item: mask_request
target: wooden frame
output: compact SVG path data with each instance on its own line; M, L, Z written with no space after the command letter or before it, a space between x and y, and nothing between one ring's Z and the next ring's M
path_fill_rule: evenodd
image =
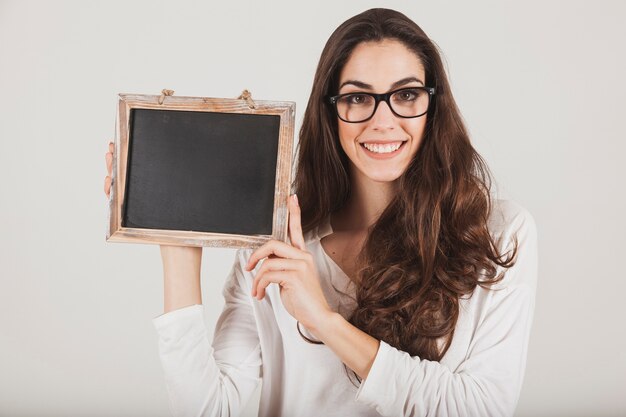
M106 237L107 242L118 242L191 246L227 247L236 248L247 247L256 248L271 239L287 241L288 214L287 201L290 192L295 110L295 103L289 102L263 101L247 99L233 99L123 94L119 94L118 111L116 123L115 151L113 156L111 193L109 198L108 225ZM127 166L130 138L129 121L132 109L148 109L182 111L276 115L280 117L273 218L271 235L247 235L204 232L122 227L123 204L126 190Z

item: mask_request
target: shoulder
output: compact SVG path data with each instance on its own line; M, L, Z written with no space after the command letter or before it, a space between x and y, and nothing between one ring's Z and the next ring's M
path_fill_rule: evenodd
M494 240L504 243L508 240L515 236L523 237L526 236L536 238L537 230L535 219L529 211L517 203L512 200L493 199L488 220L488 228Z
M537 227L533 215L526 209L516 202L509 200L493 199L488 222L488 228L499 253L506 256L516 249L515 264L505 271L505 279L498 286L527 286L534 288L537 276L537 258L538 254Z

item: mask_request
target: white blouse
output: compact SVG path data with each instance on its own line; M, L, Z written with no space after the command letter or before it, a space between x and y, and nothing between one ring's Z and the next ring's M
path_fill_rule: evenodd
M251 296L251 285L260 264L251 272L243 270L253 249L239 249L223 290L225 305L217 323L212 345L206 329L202 305L192 305L152 319L159 337L159 350L172 412L176 416L238 416L262 380L259 417L434 416L513 416L522 384L534 307L537 276L537 234L534 220L528 211L511 201L495 200L489 222L489 229L501 251L511 248L516 234L519 246L516 264L506 271L505 278L489 290L478 286L471 295L460 300L460 311L451 346L440 362L424 360L397 349L382 341L367 378L357 388L348 377L343 364L328 346L307 343L298 333L295 320L284 308L276 285L267 286L265 299L259 301ZM323 291L330 307L347 319L355 306L353 283L324 251L319 240L332 232L328 218L325 223L304 235L307 248L314 256Z

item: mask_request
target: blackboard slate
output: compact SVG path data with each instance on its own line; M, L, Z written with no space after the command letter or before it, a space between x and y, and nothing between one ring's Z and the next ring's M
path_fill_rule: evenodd
M132 109L130 116L126 187L122 212L123 227L224 233L250 235L272 235L272 229L280 116L273 115L141 109Z

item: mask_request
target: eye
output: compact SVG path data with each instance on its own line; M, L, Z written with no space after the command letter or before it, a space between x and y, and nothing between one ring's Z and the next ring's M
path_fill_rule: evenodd
M372 97L366 94L358 93L353 93L355 94L350 94L343 97L341 99L343 102L349 105L366 105L372 102Z
M413 88L407 88L409 89L404 89L397 92L393 94L393 96L394 100L404 102L417 100L417 99L420 94L420 90Z

